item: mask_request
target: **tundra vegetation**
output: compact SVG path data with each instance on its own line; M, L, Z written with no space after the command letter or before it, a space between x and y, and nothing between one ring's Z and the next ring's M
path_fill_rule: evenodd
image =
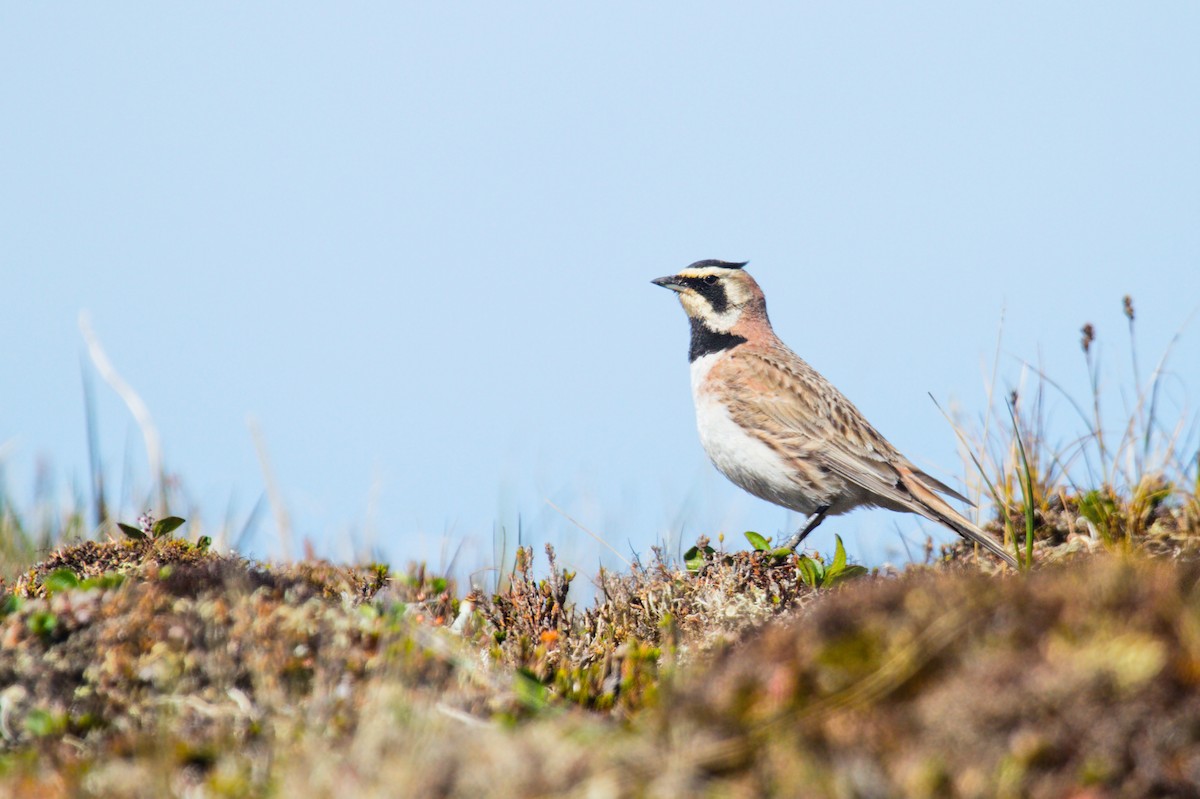
M1143 380L1134 361L1121 424L1107 427L1092 328L1081 339L1093 396L1079 403L1031 367L1028 396L1004 394L975 421L953 420L981 498L981 520L1021 558L1021 571L1003 570L961 542L926 553L921 563L869 570L848 562L840 541L828 556L779 550L758 533L699 540L679 559L659 552L625 570L592 575L594 601L572 601L579 576L560 566L552 549L517 548L489 590L468 589L421 566L257 562L218 548L176 516L88 528L83 507L36 519L0 499L0 795L18 797L335 797L568 796L1090 797L1200 796L1200 457L1193 417L1167 414L1161 392L1167 357ZM1051 442L1043 411L1051 394L1076 412L1082 432L1066 446Z

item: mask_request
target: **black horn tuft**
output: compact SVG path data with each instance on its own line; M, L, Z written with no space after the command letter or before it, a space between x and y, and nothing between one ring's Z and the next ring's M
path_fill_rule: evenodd
M713 259L708 259L695 262L690 265L687 269L699 269L711 267L730 269L741 269L747 265L749 261L743 262L729 262Z

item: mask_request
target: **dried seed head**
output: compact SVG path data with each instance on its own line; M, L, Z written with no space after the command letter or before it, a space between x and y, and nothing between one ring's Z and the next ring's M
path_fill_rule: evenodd
M1019 398L1018 391L1014 389L1011 391L1009 399L1011 407L1015 410L1017 407Z
M1087 323L1081 328L1082 336L1082 348L1085 353L1089 353L1091 344L1095 341L1095 332L1094 327L1091 323Z
M1133 321L1135 317L1131 295L1125 295L1123 299L1123 307L1126 317L1131 321Z

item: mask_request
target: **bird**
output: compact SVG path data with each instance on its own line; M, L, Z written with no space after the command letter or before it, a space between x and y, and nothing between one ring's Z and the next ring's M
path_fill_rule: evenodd
M748 262L697 260L677 273L650 281L675 292L690 322L689 360L697 426L704 450L717 469L732 482L754 496L804 515L807 520L785 545L793 550L826 519L864 506L917 514L946 526L970 542L977 543L1015 569L1017 561L1001 544L953 508L942 495L971 504L961 494L919 469L882 436L834 385L779 340L769 321L764 294L756 281L744 268Z

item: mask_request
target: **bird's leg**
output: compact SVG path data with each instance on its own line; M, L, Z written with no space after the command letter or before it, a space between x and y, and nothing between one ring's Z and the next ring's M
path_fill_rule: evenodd
M790 549L795 550L804 539L822 522L830 507L828 504L817 508L815 512L810 516L803 527L786 542L785 546Z

